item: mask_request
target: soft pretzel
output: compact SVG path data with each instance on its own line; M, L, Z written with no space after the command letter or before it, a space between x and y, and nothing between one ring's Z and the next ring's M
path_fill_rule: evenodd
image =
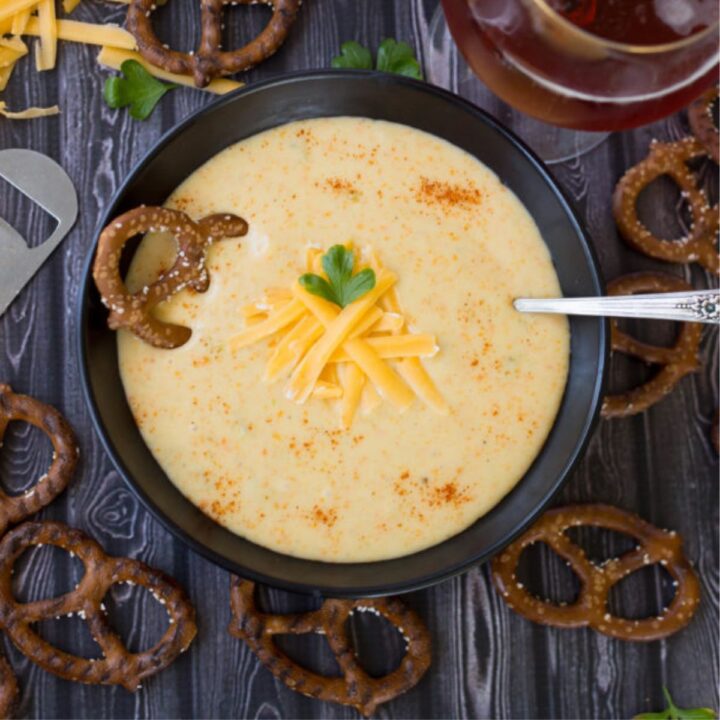
M0 537L10 525L22 522L46 506L66 488L74 473L78 458L79 452L73 431L62 415L54 408L26 395L15 394L9 385L0 383L0 447L10 421L27 422L44 432L51 441L53 448L53 458L49 469L34 485L20 495L11 496L0 490Z
M96 542L78 530L56 522L28 522L8 532L0 543L0 625L14 644L27 658L47 671L69 680L93 684L121 685L131 691L137 689L141 680L162 670L188 648L196 633L193 607L179 586L165 574L136 560L108 556ZM158 602L164 605L169 617L168 628L158 642L150 648L136 653L130 652L109 624L104 610L103 599L113 585L123 583L141 585L151 592ZM29 548L46 544L53 545L77 556L85 566L84 575L75 589L59 597L23 603L15 598L12 589L12 573L16 561ZM84 619L103 655L98 659L88 659L65 652L52 645L37 634L34 626L37 622L73 614Z
M231 602L233 617L229 629L230 633L246 642L265 667L292 689L308 696L353 707L366 716L372 715L379 704L386 702L409 690L417 684L430 665L431 644L428 631L421 619L398 598L349 600L329 599L317 611L288 615L274 615L259 611L255 602L255 583L235 577L232 581ZM398 629L405 638L406 652L397 669L385 676L377 678L369 676L358 662L347 633L346 622L354 612L371 612L382 616ZM342 677L326 677L310 671L294 662L275 645L274 635L317 633L325 636L342 672Z
M697 323L682 323L675 344L669 348L652 345L639 341L620 330L616 320L612 320L611 341L613 351L623 353L660 367L658 371L649 381L638 387L619 394L605 396L601 413L605 417L622 417L636 414L644 411L664 398L684 376L695 371L699 365L699 346L703 327ZM680 278L660 273L643 272L624 276L608 283L607 289L608 295L627 295L639 292L677 292L692 289L690 285Z
M101 233L93 268L93 276L103 302L109 309L108 325L113 329L126 328L153 346L169 349L181 346L190 338L191 330L186 327L160 321L151 313L156 306L187 286L202 293L209 287L209 278L205 265L205 253L211 243L224 238L241 236L247 234L248 224L241 218L227 213L210 215L196 222L183 212L166 208L141 206L127 212L113 220ZM120 275L120 262L123 249L129 239L144 232L170 232L175 236L178 246L177 257L172 267L160 275L155 282L132 294L127 289Z
M695 178L687 165L690 160L707 154L704 145L693 136L671 143L653 142L647 157L625 173L616 186L613 197L613 212L621 235L635 249L651 257L671 262L687 263L697 262L712 272L720 274L720 259L716 245L718 229L718 207L711 207L705 192L698 186ZM662 239L653 234L638 218L637 203L640 193L654 180L663 175L671 177L680 188L690 209L692 221L689 233L686 237L673 240Z
M693 617L700 601L700 586L696 575L683 553L681 539L675 532L659 529L632 513L608 505L597 504L570 506L549 510L532 527L492 560L492 575L495 586L508 606L528 619L541 624L565 628L589 627L603 634L623 640L646 641L664 638L685 627ZM638 569L656 563L661 564L674 579L675 595L670 605L657 616L631 620L613 615L608 605L609 594L613 586ZM520 557L525 549L536 542L545 543L569 565L580 581L581 587L577 599L569 604L557 604L535 598L518 580L516 573ZM582 549L565 534L568 529L584 525L600 527L629 535L638 540L638 546L620 557L611 559L600 565L590 562Z
M169 72L193 76L197 87L205 87L214 77L230 75L252 68L275 53L285 40L291 27L294 23L302 0L201 0L201 40L196 52L185 53L170 49L159 40L153 29L151 16L157 5L156 0L131 0L128 10L127 27L135 38L139 51L148 62ZM225 5L250 5L260 3L267 5L273 10L271 20L259 35L238 50L222 51L223 10Z

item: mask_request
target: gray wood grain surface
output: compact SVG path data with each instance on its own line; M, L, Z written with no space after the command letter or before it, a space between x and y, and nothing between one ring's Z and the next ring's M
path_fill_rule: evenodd
M61 163L77 185L81 216L71 235L0 320L0 379L61 409L76 428L83 454L75 483L41 516L63 520L90 533L112 554L134 556L177 577L198 607L199 634L190 651L133 695L120 688L82 686L61 680L28 663L3 637L2 644L23 686L19 717L129 718L134 717L352 718L354 711L301 697L274 680L244 645L227 635L229 574L186 549L143 509L112 468L92 430L81 395L74 345L76 291L100 213L135 162L175 123L212 100L209 95L188 89L170 93L147 123L107 108L100 97L106 72L97 67L95 48L63 43L57 71L38 75L23 61L3 98L11 106L61 104L61 116L29 122L0 121L0 148L25 147L45 152ZM619 718L662 707L661 686L668 685L680 705L718 706L718 458L709 441L711 420L717 406L718 332L704 335L701 371L683 381L671 397L641 416L600 424L585 457L556 502L603 501L636 511L656 524L678 530L702 580L701 610L687 629L664 641L630 645L586 630L566 631L535 626L510 611L493 591L486 566L405 599L426 619L435 641L433 666L417 688L380 709L379 716L403 718ZM326 67L342 41L353 38L374 46L386 35L410 41L428 63L428 27L437 0L307 0L288 42L276 56L246 76L248 82L298 69ZM610 212L611 189L624 170L644 156L651 138L679 138L688 131L683 113L647 127L613 136L589 154L553 168L558 179L571 195L596 244L606 278L639 269L662 269L707 288L714 281L699 269L657 263L628 249L618 238ZM15 491L27 486L45 469L50 453L45 438L23 425L12 427L0 457L2 485ZM23 559L14 581L19 598L38 598L69 589L81 568L60 552L44 548ZM132 648L145 647L163 631L163 615L147 593L121 585L112 591L111 614ZM633 575L615 592L613 607L631 617L658 610L671 594L668 581L653 567ZM397 635L374 618L366 615L353 621L353 636L372 671L386 672L401 651ZM530 588L556 598L571 597L574 581L563 564L538 549L524 568ZM683 222L682 202L672 184L659 182L647 191L641 202L653 227L669 235ZM197 24L195 0L174 0L160 12L163 36L179 47L191 47ZM0 196L0 214L38 242L44 230L40 215L3 184ZM92 653L93 645L83 624L77 618L41 624L40 632L63 648ZM289 639L283 646L313 667L333 671L333 661L320 636ZM266 19L266 8L234 8L228 23L231 43L239 42ZM612 388L628 387L648 375L648 369L624 358L614 358L611 371ZM123 22L124 8L94 0L85 0L76 17L97 22ZM587 531L580 539L596 558L626 548L626 537ZM305 599L273 590L264 597L277 609L306 608ZM663 324L642 326L643 336L668 342L673 331ZM480 92L481 103L504 120L511 117L503 104ZM716 168L706 163L698 170L717 198ZM461 67L453 67L446 80L452 85Z

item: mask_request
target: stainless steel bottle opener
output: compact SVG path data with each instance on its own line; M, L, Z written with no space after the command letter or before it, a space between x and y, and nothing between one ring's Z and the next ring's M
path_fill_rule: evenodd
M53 233L40 245L31 248L23 237L0 216L0 317L14 299L66 236L76 220L78 209L77 195L71 180L64 170L54 161L41 153L24 149L0 150L0 176L54 217L58 223Z

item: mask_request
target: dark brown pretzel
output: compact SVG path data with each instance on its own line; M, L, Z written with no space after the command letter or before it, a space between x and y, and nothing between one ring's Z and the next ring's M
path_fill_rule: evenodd
M626 354L662 367L655 376L641 386L619 394L606 396L603 403L602 412L603 417L622 417L641 413L664 398L684 376L695 371L699 365L699 346L703 327L697 323L682 323L676 343L670 348L656 346L641 342L621 331L615 319L612 323L611 343L613 351ZM607 287L608 295L626 295L641 292L676 292L693 289L690 285L680 278L660 273L645 272L627 275L610 282Z
M193 76L197 87L205 87L214 77L231 75L251 68L274 54L285 40L291 27L295 22L302 0L201 0L201 40L197 52L185 53L173 50L162 44L153 30L151 16L157 5L156 0L131 0L127 17L127 27L135 38L140 52L148 62L169 72ZM246 5L259 3L270 6L273 11L271 20L259 35L243 47L232 51L221 51L224 5Z
M205 253L211 243L220 239L245 235L249 226L243 219L231 214L217 214L208 216L196 222L183 212L160 207L140 207L129 211L114 219L101 233L93 268L93 276L104 303L110 310L108 324L113 329L125 327L151 345L169 349L179 347L190 339L191 329L182 326L163 322L153 316L152 311L156 306L184 288L190 287L200 293L208 289L209 279L205 265ZM123 248L130 238L144 232L171 232L177 240L178 254L172 267L160 275L156 281L133 294L128 291L120 275L119 266Z
M229 627L229 632L247 643L264 666L293 690L314 698L350 706L367 716L373 714L377 706L394 698L414 687L430 665L431 644L429 634L421 619L398 598L350 600L327 599L319 610L300 614L276 615L263 613L258 610L255 601L255 583L233 577L231 589L231 603L233 618ZM361 667L352 649L345 626L348 617L356 612L366 611L381 615L396 627L404 636L406 643L406 653L397 669L382 678L371 678ZM344 677L328 677L316 674L295 663L274 644L273 636L283 634L324 633Z
M710 206L707 196L697 183L686 163L692 159L706 154L706 150L700 142L692 136L673 143L652 142L648 157L626 172L616 186L613 197L613 211L620 233L629 244L637 250L651 257L667 261L684 263L697 262L714 273L720 273L720 260L716 246L718 227L718 208ZM661 175L669 175L680 188L691 211L692 223L689 236L676 240L666 240L656 237L640 220L637 213L637 200L643 189Z
M41 430L47 435L53 446L53 458L49 470L29 489L17 496L9 496L0 489L0 537L10 525L21 522L45 507L66 488L74 472L77 463L79 451L73 431L60 413L55 409L31 397L14 393L9 385L0 383L0 447L10 421L17 421L29 423Z
M720 410L716 410L713 421L711 429L711 441L716 452L720 455Z
M55 522L28 522L8 532L0 543L0 626L16 646L27 658L47 671L69 680L93 684L119 684L131 691L137 689L141 680L162 670L187 649L196 633L193 607L178 585L163 573L133 559L108 557L96 542L79 531ZM108 623L102 602L111 586L119 583L136 584L145 587L167 610L170 623L165 633L153 647L138 653L130 653ZM77 556L85 565L85 574L75 589L59 597L25 603L18 602L12 592L12 575L15 562L29 547L51 544ZM32 624L43 620L76 614L87 622L92 636L101 649L103 657L99 659L88 659L67 653L49 644L32 629Z
M710 89L688 107L688 118L691 130L708 154L717 164L720 160L720 132L714 122L712 112L713 106L718 98L718 87Z
M529 620L542 624L565 628L589 627L601 633L618 639L634 641L651 641L669 636L687 625L698 607L700 596L700 583L681 549L681 538L674 532L659 529L632 513L608 505L597 504L571 506L550 510L533 526L492 560L492 575L495 586L507 605ZM669 606L659 616L635 620L621 618L611 614L608 604L609 591L618 582L640 568L659 562L674 579L675 595ZM580 581L580 592L575 602L561 605L541 600L530 594L517 579L516 572L522 551L536 542L543 542L568 563ZM569 539L565 533L570 528L584 525L601 527L630 535L640 542L636 548L599 566L588 560L583 550Z
M19 689L16 676L9 663L4 657L0 656L0 718L8 718L11 716L19 698Z

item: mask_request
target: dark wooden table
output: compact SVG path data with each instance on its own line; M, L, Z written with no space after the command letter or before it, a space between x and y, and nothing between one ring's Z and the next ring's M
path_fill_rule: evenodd
M100 96L106 72L97 68L95 48L62 43L58 70L38 76L24 60L4 97L10 106L61 104L62 116L22 123L0 120L0 146L38 149L59 161L70 174L79 192L81 215L71 235L0 320L0 379L61 409L77 431L82 451L81 467L71 488L41 515L85 529L111 553L134 556L177 577L198 608L199 636L188 653L133 695L120 688L82 686L55 678L26 661L4 638L2 643L23 687L19 717L255 717L355 717L352 710L303 698L272 679L247 648L227 634L229 575L178 543L135 499L103 453L83 402L74 347L76 293L99 215L132 166L168 128L213 98L199 91L181 90L168 95L148 122L135 122L125 113L107 109ZM565 631L536 626L509 611L492 588L486 566L406 598L427 621L435 642L432 668L416 689L380 709L380 716L404 718L565 718L624 717L663 706L661 686L668 685L680 705L718 706L718 458L709 441L711 420L717 406L717 332L704 333L701 369L661 404L635 418L603 422L557 502L602 501L636 511L655 524L679 530L702 581L702 604L691 626L667 640L643 644L620 643L589 630ZM386 35L411 41L427 63L428 27L437 0L308 0L284 49L245 78L250 82L292 70L327 66L343 40L357 39L374 47ZM650 138L676 139L688 132L682 113L654 125L611 137L591 153L553 168L557 178L574 199L589 228L608 279L633 270L658 269L685 277L697 287L708 287L713 280L700 270L655 262L628 249L618 238L610 212L611 191L622 172L645 155ZM14 491L29 486L45 469L50 454L44 437L22 425L11 429L0 459L2 485ZM19 598L38 598L69 589L80 572L62 552L44 548L24 558L15 581ZM141 648L160 635L164 616L146 592L120 585L112 591L111 614L133 649ZM670 582L655 568L647 568L626 580L613 596L614 608L632 617L658 611L670 596ZM371 671L385 672L401 650L396 634L365 615L353 622L356 641ZM535 591L558 599L573 595L573 579L561 561L538 550L526 569L527 581ZM670 182L655 184L641 200L652 227L670 235L683 223L682 202ZM192 47L195 0L174 0L162 14L166 38L176 46ZM93 644L81 620L74 618L40 624L40 632L62 648L93 653ZM43 219L3 185L0 213L24 232L43 233ZM284 646L316 668L332 669L332 660L321 637L297 638ZM647 376L649 371L633 361L615 357L611 370L611 388L626 388ZM590 531L581 540L596 558L627 548L627 537ZM123 22L123 7L85 0L76 17L97 22ZM235 39L244 38L265 19L264 8L236 8L230 21ZM305 599L274 591L265 597L279 610L307 607ZM644 336L668 342L673 330L662 323L642 326ZM507 109L484 92L483 105L503 119ZM715 169L706 163L699 170L716 195Z

